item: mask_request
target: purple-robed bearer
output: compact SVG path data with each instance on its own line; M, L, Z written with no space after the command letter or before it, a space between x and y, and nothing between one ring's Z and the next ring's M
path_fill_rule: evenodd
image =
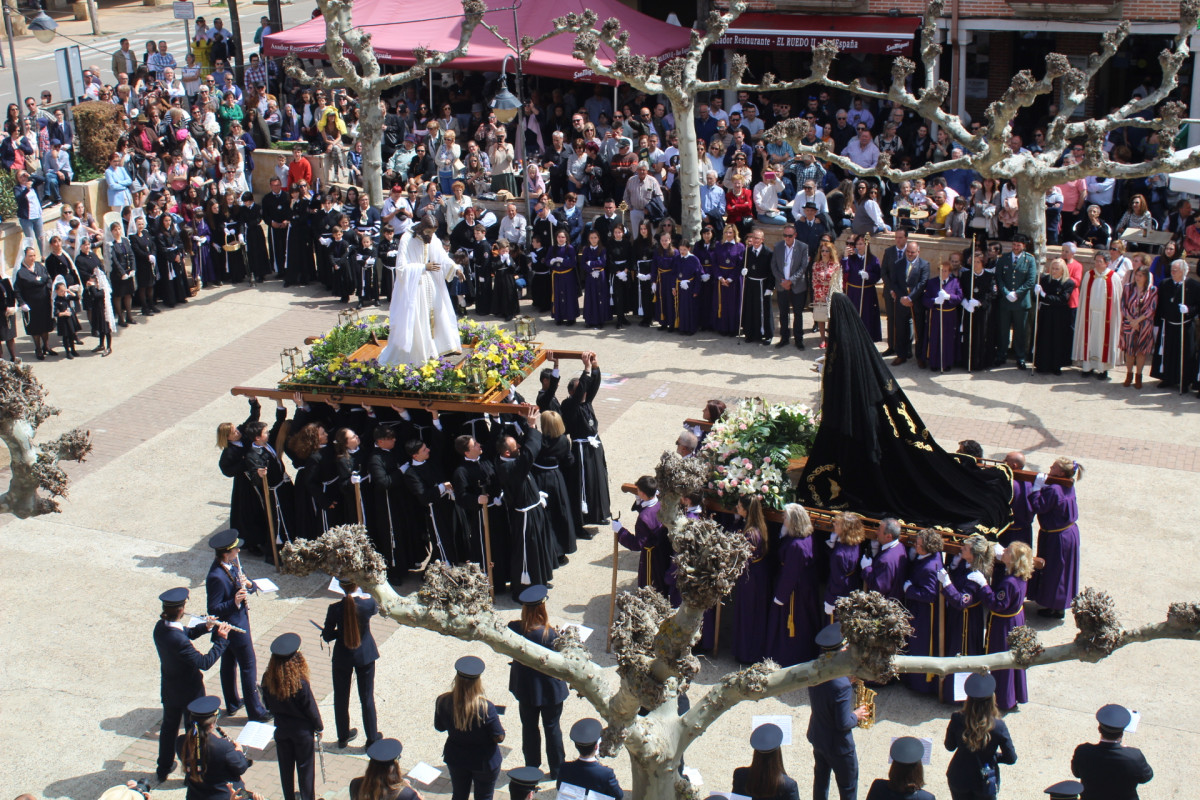
M1001 560L1005 570L998 569L991 586L979 572L970 572L968 578L977 586L987 613L987 629L985 641L985 653L1006 652L1009 648L1007 637L1011 630L1026 623L1023 606L1026 595L1027 582L1033 571L1032 549L1021 542L1014 542L1006 548ZM997 683L996 700L1000 710L1011 711L1020 703L1028 703L1028 696L1025 669L992 670Z
M800 504L788 504L784 509L784 520L780 538L780 569L768 615L767 655L782 666L790 666L811 660L819 654L814 639L824 623L821 613L817 571L813 550L812 524L806 510Z
M599 328L612 318L610 292L607 276L607 257L604 248L600 246L598 232L593 230L588 233L588 245L580 255L580 266L584 276L584 294L583 315L586 326Z
M676 315L675 322L676 328L684 334L692 335L699 329L701 320L700 303L700 287L703 270L698 258L690 252L690 246L685 242L681 242L679 249L679 254L675 261L674 270L676 279L675 286Z
M713 260L716 247L719 243L714 240L712 228L707 226L701 231L701 238L692 249L692 253L697 257L701 266L699 302L700 308L700 328L704 330L712 330L714 325L714 318L716 282L713 278L714 267Z
M879 260L869 252L869 244L865 236L852 236L853 251L842 259L843 283L847 297L858 311L869 334L874 342L882 341L882 327L876 286L881 277L881 268Z
M741 307L741 298L744 279L743 273L746 249L744 245L737 241L737 226L725 226L723 241L715 246L713 254L713 281L717 284L714 288L712 313L714 330L724 335L731 336L737 335L740 329Z
M939 277L931 278L926 284L923 299L927 312L926 352L925 356L930 370L943 371L954 366L957 356L959 310L962 300L962 291L958 280L950 274L949 262L941 262Z
M916 557L910 560L908 577L904 585L904 602L911 615L912 632L905 649L906 655L919 656L938 656L939 598L943 581L949 582L941 557L943 541L940 533L932 529L924 529L918 534L916 542ZM938 687L937 677L931 673L909 673L901 676L901 680L913 691L926 694L933 693Z
M666 579L666 570L673 560L666 527L658 519L659 503L656 480L650 476L644 476L637 481L637 504L638 516L633 533L614 518L610 523L620 543L628 549L640 552L637 582L639 587L652 586L666 597L671 594Z
M979 655L984 654L985 612L978 588L967 577L973 571L978 571L987 579L991 578L995 557L1004 549L979 534L972 534L963 542L959 553L953 557L947 567L948 581L942 579L942 592L945 599L944 636L946 656ZM955 703L952 681L943 681L941 700L947 703Z
M860 572L860 545L865 539L865 531L861 519L855 514L847 512L835 516L833 532L825 544L833 549L829 559L829 576L825 593L823 610L827 617L825 624L833 622L835 606L838 599L846 596L861 587Z
M567 234L565 230L559 230L556 235L557 245L551 248L548 259L551 273L553 304L553 316L556 324L573 324L579 315L579 287L576 266L576 257L574 249L567 241Z
M655 318L662 327L669 330L675 330L676 314L675 294L676 282L675 268L678 252L672 245L672 237L668 231L659 235L659 243L654 249L652 260L652 271L655 295Z
M904 596L903 585L907 579L908 563L907 553L900 541L900 526L897 520L889 517L881 520L877 541L872 544L878 547L878 551L871 556L863 555L860 560L862 571L863 588L868 591L877 591L888 598L902 601Z
M765 657L767 638L767 614L771 601L770 567L767 561L768 535L761 497L743 497L738 504L738 514L745 522L743 533L751 547L750 559L734 587L734 624L732 652L736 660L745 664L756 663Z
M1059 458L1051 467L1049 476L1071 480L1070 486L1046 485L1044 476L1040 474L1033 484L1029 497L1030 508L1036 514L1039 526L1036 554L1044 560L1044 567L1030 580L1029 597L1043 608L1038 611L1039 616L1062 618L1078 592L1080 557L1080 537L1077 525L1078 509L1074 484L1082 474L1082 469L1069 458Z

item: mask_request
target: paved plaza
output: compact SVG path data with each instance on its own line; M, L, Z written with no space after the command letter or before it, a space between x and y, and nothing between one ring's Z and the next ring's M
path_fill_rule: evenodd
M191 586L193 610L204 603L203 580L212 558L206 539L227 525L230 482L217 471L216 425L246 418L246 401L229 395L231 385L273 386L279 377L279 350L334 326L339 305L270 283L264 288L220 288L116 336L113 356L33 362L61 415L42 427L46 439L77 425L91 430L96 450L85 465L67 465L73 485L59 515L23 521L0 516L4 563L0 623L0 793L87 800L130 778L152 778L160 711L158 665L151 637L161 592L176 585ZM1044 468L1058 455L1071 455L1087 467L1081 484L1082 585L1109 590L1127 626L1161 620L1170 601L1200 598L1194 527L1200 466L1200 400L1148 388L1141 392L1090 379L1034 376L1010 368L978 375L920 372L909 363L895 374L934 435L947 450L967 436L980 440L989 456L1024 449L1032 466ZM607 450L614 510L629 508L618 486L651 470L661 451L671 447L684 418L698 415L706 399L753 396L817 404L814 335L806 352L745 344L708 334L685 337L640 328L594 331L549 326L540 337L549 347L596 350L607 381L595 404ZM1094 711L1112 701L1141 712L1140 728L1127 741L1143 750L1156 773L1143 798L1194 798L1200 778L1200 703L1194 691L1200 643L1160 642L1126 648L1100 664L1064 664L1030 671L1030 703L1007 718L1020 759L1002 770L1003 798L1041 798L1043 787L1069 776L1073 746L1096 738ZM508 706L504 769L521 766L519 719L508 689L507 660L479 646L375 620L380 649L376 688L381 732L404 742L403 767L423 761L443 770L443 779L419 788L427 798L450 797L441 756L443 737L432 729L434 698L450 687L453 660L466 653L482 656L489 666L483 678L493 701ZM270 641L285 630L302 633L326 729L324 798L347 798L347 783L365 769L362 736L343 752L335 748L329 659L312 624L336 598L325 590L329 578L276 576L258 559L245 558L248 575L275 579L281 591L249 600L261 673ZM701 791L729 791L732 769L750 762L748 736L753 715L790 714L794 728L784 763L809 797L812 757L805 739L807 693L795 692L777 699L739 706L720 719L685 757L704 776ZM951 709L893 686L880 692L875 729L857 732L861 798L872 779L886 775L888 746L894 736L916 735L935 742L927 789L948 799L944 774L949 758L941 744ZM549 600L553 622L579 622L596 629L587 645L603 665L613 538L606 527L559 571ZM246 784L270 798L281 797L273 747L257 753ZM1069 615L1065 624L1030 616L1045 645L1069 641L1075 630ZM704 662L692 700L734 665L727 652ZM563 710L564 729L592 709L574 695ZM633 586L638 555L622 551L620 585ZM183 800L183 784L177 773L152 796ZM625 755L611 761L628 792L630 773ZM245 721L241 715L219 724L233 736ZM215 667L205 678L211 694L220 691ZM516 617L515 607L504 597L499 614ZM362 728L353 698L351 724Z

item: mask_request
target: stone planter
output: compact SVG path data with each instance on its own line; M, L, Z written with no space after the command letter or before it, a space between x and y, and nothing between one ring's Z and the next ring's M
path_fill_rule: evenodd
M252 189L257 197L270 191L270 179L275 176L275 168L279 157L284 156L286 160L291 161L293 151L262 148L254 150L253 156L255 167L252 173ZM313 168L313 175L314 181L319 179L323 189L329 185L326 162L327 158L323 155L306 155Z
M71 9L74 14L74 19L77 21L87 21L89 18L88 8L86 0L81 0L78 2L73 2L71 5Z

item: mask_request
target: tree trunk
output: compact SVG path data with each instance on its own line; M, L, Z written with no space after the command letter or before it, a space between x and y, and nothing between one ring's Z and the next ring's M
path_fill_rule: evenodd
M39 480L33 470L37 461L38 451L33 442L34 429L26 420L20 419L0 422L0 437L9 448L11 477L8 491L0 497L0 513L7 512L22 519L37 515L41 512L38 494Z
M362 161L362 185L369 197L372 206L378 207L382 206L384 195L382 184L383 170L381 146L383 127L383 115L379 105L380 93L372 83L368 83L368 90L359 99L362 116L359 127L359 139L363 144Z
M1029 244L1027 248L1034 256L1038 263L1040 272L1046 268L1046 238L1045 187L1041 187L1027 179L1017 179L1015 182L1017 190L1018 208L1018 231L1029 237Z
M679 183L681 202L681 233L684 241L691 243L699 240L702 223L701 205L699 188L704 180L700 170L701 166L697 146L697 137L693 121L693 96L671 97L672 113L676 122L676 130L678 135L679 161L675 180Z
M657 761L641 758L630 752L633 783L631 796L640 800L677 800L676 782L678 778L679 759L673 756L667 761Z

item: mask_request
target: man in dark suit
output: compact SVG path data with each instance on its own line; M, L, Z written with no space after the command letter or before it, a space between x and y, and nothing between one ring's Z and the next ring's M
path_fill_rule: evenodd
M602 724L598 719L586 718L575 723L570 730L570 738L578 750L579 758L563 764L559 772L557 788L564 783L575 786L620 800L624 797L613 769L598 762L597 753L602 733Z
M811 258L815 258L818 244L822 235L826 233L828 229L819 215L817 205L812 202L806 202L803 207L801 216L797 218L795 225L797 233L797 240L807 246Z
M783 227L783 240L775 245L772 255L771 268L775 284L778 288L777 295L780 319L780 340L776 347L784 347L788 344L791 331L790 320L793 311L795 315L794 339L797 349L803 350L803 310L806 302L810 251L806 244L797 240L797 233L795 225L789 224Z
M244 632L233 631L229 635L229 647L221 659L221 679L227 716L233 716L243 706L243 700L239 698L237 679L240 671L242 693L248 716L253 721L268 721L273 718L261 701L257 688L258 675L246 601L247 594L254 590L253 583L242 574L238 557L243 542L235 529L230 529L213 536L208 543L217 553L206 579L207 609L209 614L222 622L241 628Z
M159 755L157 765L157 779L164 782L175 767L175 744L179 728L188 704L206 694L202 672L211 667L223 654L228 644L229 624L211 621L187 628L181 621L189 591L186 587L178 587L161 594L162 612L153 632L153 640L160 659L161 699L163 706L163 719L159 736ZM190 643L211 630L215 625L216 630L209 653L203 655Z
M896 331L894 347L897 357L891 362L892 366L899 366L911 358L913 352L914 324L916 328L917 353L921 354L924 337L921 323L923 319L922 308L922 295L930 274L929 262L921 258L919 245L913 240L906 244L904 258L894 263L891 281L896 293ZM919 364L924 360L918 357Z
M884 357L896 355L896 340L898 328L896 310L898 294L897 286L894 282L894 272L898 263L905 261L905 251L908 239L908 229L898 225L894 233L894 246L887 248L882 257L881 266L885 312L887 317L887 349L883 352Z
M828 795L830 772L835 776L840 800L852 800L857 796L858 762L852 730L870 714L866 706L854 707L854 692L849 678L841 677L808 688L810 704L810 718L807 737L813 748L814 758L813 800L825 800ZM816 637L816 642L823 652L837 653L845 644L840 624L835 623L825 627Z
M1135 800L1139 797L1137 787L1153 779L1153 771L1140 750L1122 744L1123 732L1133 719L1131 713L1120 705L1106 705L1097 712L1096 717L1099 724L1100 743L1083 743L1075 749L1072 760L1072 772L1083 784L1082 800Z
M1003 255L997 261L995 277L999 294L998 303L999 337L998 335L996 366L1001 366L1006 362L1011 332L1012 347L1018 362L1018 370L1026 369L1027 344L1026 337L1026 326L1031 304L1032 291L1037 277L1037 263L1033 256L1024 250L1029 242L1025 235L1017 234L1013 239L1011 252Z

